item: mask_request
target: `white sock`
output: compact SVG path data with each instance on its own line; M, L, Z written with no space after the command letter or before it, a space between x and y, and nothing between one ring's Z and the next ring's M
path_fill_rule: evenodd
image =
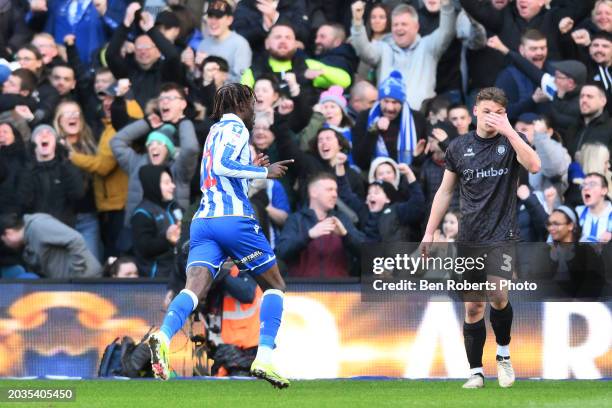
M270 364L272 361L272 355L273 349L269 347L260 345L258 348L256 357L255 359L260 362L267 364Z
M477 367L475 368L471 368L470 371L470 375L480 374L480 375L484 376L483 367Z
M502 357L510 357L509 345L502 346L498 344L497 347L497 355L501 356Z

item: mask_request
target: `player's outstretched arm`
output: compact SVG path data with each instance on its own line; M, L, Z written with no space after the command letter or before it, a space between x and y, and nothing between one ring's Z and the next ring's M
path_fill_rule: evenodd
M433 234L438 227L449 207L458 179L457 174L448 170L445 170L441 184L434 197L430 215L422 242L433 242Z

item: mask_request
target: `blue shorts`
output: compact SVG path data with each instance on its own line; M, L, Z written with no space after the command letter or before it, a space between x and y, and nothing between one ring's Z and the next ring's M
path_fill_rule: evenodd
M229 256L241 271L247 271L255 275L261 274L276 264L276 257L269 243L265 237L257 221L252 218L236 216L226 216L228 217L204 218L197 218L192 221L190 229L190 249L187 264L187 269L191 266L204 266L209 269L214 278Z

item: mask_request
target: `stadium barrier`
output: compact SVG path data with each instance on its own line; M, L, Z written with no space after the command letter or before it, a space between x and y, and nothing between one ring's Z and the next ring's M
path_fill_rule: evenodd
M462 337L462 304L423 294L409 302L362 302L359 283L342 284L290 282L285 304L284 323L278 338L277 363L280 371L291 378L333 378L359 376L383 376L413 378L464 378L468 372ZM166 284L159 281L115 281L109 282L0 282L0 376L48 376L95 377L103 348L116 337L128 335L138 339L163 318L162 302ZM513 363L518 377L597 379L612 377L612 302L521 302L520 298L513 298L514 318L511 348ZM193 372L192 346L187 337L187 328L173 340L171 348L172 365L179 375L190 376ZM484 358L486 375L494 375L495 340L489 323Z

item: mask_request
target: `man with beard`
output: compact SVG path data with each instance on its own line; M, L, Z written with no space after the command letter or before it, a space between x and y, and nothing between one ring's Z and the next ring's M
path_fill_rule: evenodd
M514 120L523 113L532 112L545 113L549 106L541 105L550 101L541 89L536 87L528 76L521 71L516 65L512 64L500 72L497 78L495 86L503 90L508 99L507 113L510 120ZM546 61L548 53L547 40L545 36L534 28L526 31L521 38L521 43L519 47L519 51L521 55L539 69L548 73L554 76L554 70Z
M571 35L573 41L567 41L571 47L566 52L574 58L578 59L586 65L587 69L587 76L588 80L600 83L605 90L608 102L606 108L609 113L612 113L612 34L604 31L595 34L591 37L587 30L575 30Z
M276 24L270 31L265 43L267 53L263 53L262 58L256 58L251 67L243 73L241 83L253 87L256 79L267 73L277 76L281 84L281 92L288 91L288 87L285 77L286 73L291 72L295 74L302 92L306 92L313 106L316 102L317 96L313 88L326 89L333 85L338 85L346 89L351 85L351 78L347 72L339 68L326 65L314 59L306 58L298 49L294 30L291 26L284 24Z
M569 153L573 159L575 154L580 149L582 145L588 143L601 143L607 146L610 151L612 151L612 122L609 114L606 108L607 98L604 90L600 84L592 83L583 86L580 92L579 102L581 117L578 124L570 128L567 133L565 139Z
M344 70L352 77L357 66L358 62L358 58L353 47L349 44L345 43L346 35L344 28L341 24L335 23L327 23L320 26L316 33L314 54L317 60L326 65L337 67Z
M400 163L410 164L417 148L417 140L425 138L426 124L424 117L418 112L411 109L407 102L407 95L402 76L398 71L393 71L388 78L381 82L378 92L378 100L371 109L358 114L356 124L353 130L353 156L356 164L362 169L368 169L372 160L378 157L389 157ZM420 143L424 145L425 139Z

